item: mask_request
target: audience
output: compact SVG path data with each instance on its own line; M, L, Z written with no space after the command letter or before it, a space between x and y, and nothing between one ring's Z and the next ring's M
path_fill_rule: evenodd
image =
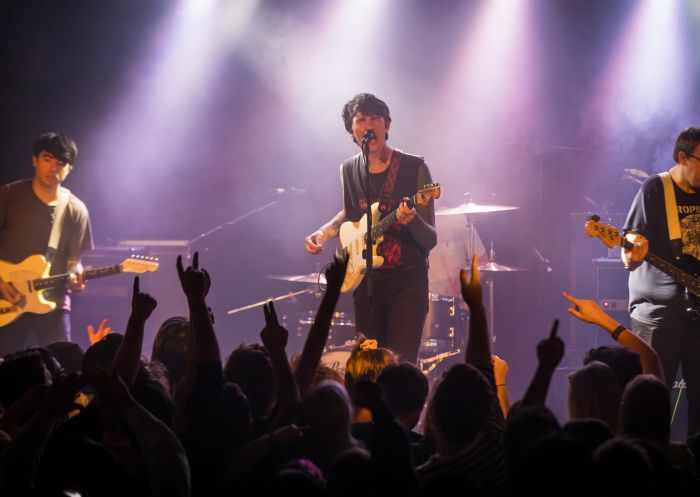
M656 351L606 314L594 301L578 299L564 292L571 316L606 329L621 346L592 349L585 358L583 367L569 376L569 420L562 428L546 404L551 380L566 351L556 322L532 355L538 364L524 397L510 406L506 386L507 362L492 355L477 258L460 275L462 296L471 313L464 355L430 388L425 374L413 364L397 362L393 352L360 335L347 364L345 378L324 367L322 360L347 263L336 258L325 271L327 286L301 354L290 361L287 352L288 331L280 324L272 301L262 307L260 343L244 344L222 356L207 299L211 281L196 252L187 268L179 257L176 268L190 315L166 319L156 334L150 363L142 359L145 324L158 302L139 288L139 278L134 279L129 322L123 334L111 332L104 319L98 331L90 330L91 346L83 353L77 345L64 343L9 353L0 364L0 494L30 496L100 495L177 496L262 495L435 495L458 492L471 496L564 495L698 495L698 437L691 437L688 447L670 441L671 404Z

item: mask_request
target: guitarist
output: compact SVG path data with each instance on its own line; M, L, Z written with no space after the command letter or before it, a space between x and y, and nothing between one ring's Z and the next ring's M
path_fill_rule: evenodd
M61 185L72 171L78 151L75 142L65 135L51 132L40 136L34 143L32 160L35 172L33 178L14 182L0 187L0 259L15 264L32 255L46 255ZM12 323L0 328L0 356L25 348L29 332L33 330L38 344L42 346L56 341L70 341L70 291L81 291L84 287L80 260L81 252L93 248L90 222L87 207L74 194L68 194L57 248L51 267L51 274L73 272L65 289L47 290L43 296L57 304L56 310L45 314L25 314ZM3 281L0 285L0 305L5 306L21 302L23 290Z
M686 301L684 288L664 272L643 261L649 251L691 274L700 263L700 127L691 127L681 132L677 139L673 154L675 165L669 170L677 206L676 215L680 224L681 241L672 243L670 239L663 182L659 175L652 176L643 183L633 202L624 227L627 239L636 245L632 250L622 249L622 261L630 271L629 282L631 325L634 331L654 348L662 361L666 382L671 389L679 364L687 386L688 408L688 435L700 432L700 321L690 321L685 310L690 304ZM684 264L676 263L676 255L682 257Z
M436 245L436 237L433 201L410 209L405 200L424 185L431 183L431 175L422 157L407 154L391 148L386 142L391 121L388 105L372 94L360 93L345 104L342 113L344 125L354 143L359 147L364 133L371 128L377 137L369 142L370 203L379 202L382 217L397 208L397 222L385 231L383 241L378 247L378 254L384 256L384 263L373 271L372 309L367 306L367 277L353 293L357 331L378 340L381 345L397 353L402 360L416 363L424 323L428 309L428 276L427 259L430 249ZM368 202L364 193L365 173L361 152L341 163L340 170L344 207L334 218L305 239L306 250L313 254L321 253L323 242L338 236L341 224L346 221L358 222L364 214Z

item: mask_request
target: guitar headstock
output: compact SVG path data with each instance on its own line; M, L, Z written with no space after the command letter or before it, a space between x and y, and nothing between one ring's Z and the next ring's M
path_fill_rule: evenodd
M426 205L430 199L438 199L441 194L441 188L439 183L431 183L423 186L415 195L416 199L416 203L420 205Z
M157 258L138 256L133 256L123 261L120 265L121 271L131 273L143 273L156 271L159 267L159 263Z
M610 248L621 246L623 240L617 228L600 222L600 217L593 215L585 224L585 229L587 234L592 237L598 237L604 244Z

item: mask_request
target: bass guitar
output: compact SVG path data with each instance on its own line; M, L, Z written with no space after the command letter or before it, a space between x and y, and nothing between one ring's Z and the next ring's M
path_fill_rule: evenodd
M672 278L681 285L685 287L688 304L687 313L694 320L700 320L700 263L694 258L684 254L681 258L680 265L683 269L664 260L651 252L646 254L645 261ZM600 216L592 215L585 225L585 231L589 236L599 238L609 249L619 245L629 251L635 246L625 238L621 236L618 230L614 227L600 222Z
M43 255L32 255L16 265L0 260L0 278L5 282L11 283L16 290L21 294L21 299L16 304L0 299L0 327L5 326L20 317L23 313L45 314L52 311L56 308L56 304L46 299L43 294L45 290L65 285L71 273L48 276L48 265ZM135 257L131 257L118 264L83 270L83 276L85 280L108 276L121 273L140 273L156 271L160 265L156 259Z
M367 213L357 222L347 221L341 225L339 232L340 246L340 255L348 258L347 268L341 291L345 293L353 291L360 285L367 268L365 256L365 252L367 245ZM379 202L371 204L372 222L371 236L372 258L372 267L377 268L383 264L384 258L377 254L377 246L383 239L383 233L396 222L397 209L384 216L380 221ZM439 199L441 192L439 183L425 184L407 203L411 208L417 205L425 205L432 199Z

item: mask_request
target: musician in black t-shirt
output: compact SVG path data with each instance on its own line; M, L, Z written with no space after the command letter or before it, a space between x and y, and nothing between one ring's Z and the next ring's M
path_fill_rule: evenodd
M360 221L367 205L379 201L383 216L397 209L397 220L384 234L384 240L378 247L378 255L384 256L384 263L373 272L372 309L367 306L367 277L353 293L357 330L372 338L376 338L382 346L391 349L405 361L416 362L423 328L428 308L427 255L436 243L433 201L410 208L405 200L431 181L429 169L421 157L407 154L391 148L386 143L391 122L388 106L374 95L364 93L357 95L344 106L342 115L345 127L354 142L359 146L366 131L371 128L375 136L369 143L370 198L368 203L364 193L365 173L361 153L344 161L340 170L344 204L342 209L334 218L305 239L306 250L313 254L321 253L323 242L338 236L340 227L344 221Z
M681 236L681 242L672 243L670 239L662 178L657 175L650 177L641 187L634 200L624 227L627 239L636 245L632 250L622 249L622 261L631 272L629 276L630 311L632 326L635 332L652 345L662 361L667 384L672 386L679 364L687 387L688 407L688 435L700 432L700 320L692 321L686 309L694 303L686 298L685 288L670 276L643 260L649 251L667 262L692 274L700 265L700 128L688 128L679 134L673 154L675 164L669 171L675 193Z
M46 133L37 139L34 144L32 157L35 173L33 178L14 182L0 187L0 260L17 265L31 255L46 255L61 186L71 171L77 155L77 147L70 137L56 133ZM73 272L66 287L47 290L43 296L57 305L55 310L45 314L23 314L14 321L0 328L0 355L23 349L26 345L28 332L33 331L38 345L70 340L70 291L81 291L84 287L80 260L81 252L92 248L92 237L89 217L86 205L71 193L68 197L60 238L51 267L51 275ZM20 302L26 289L16 288L8 281L0 281L0 303L3 307Z

